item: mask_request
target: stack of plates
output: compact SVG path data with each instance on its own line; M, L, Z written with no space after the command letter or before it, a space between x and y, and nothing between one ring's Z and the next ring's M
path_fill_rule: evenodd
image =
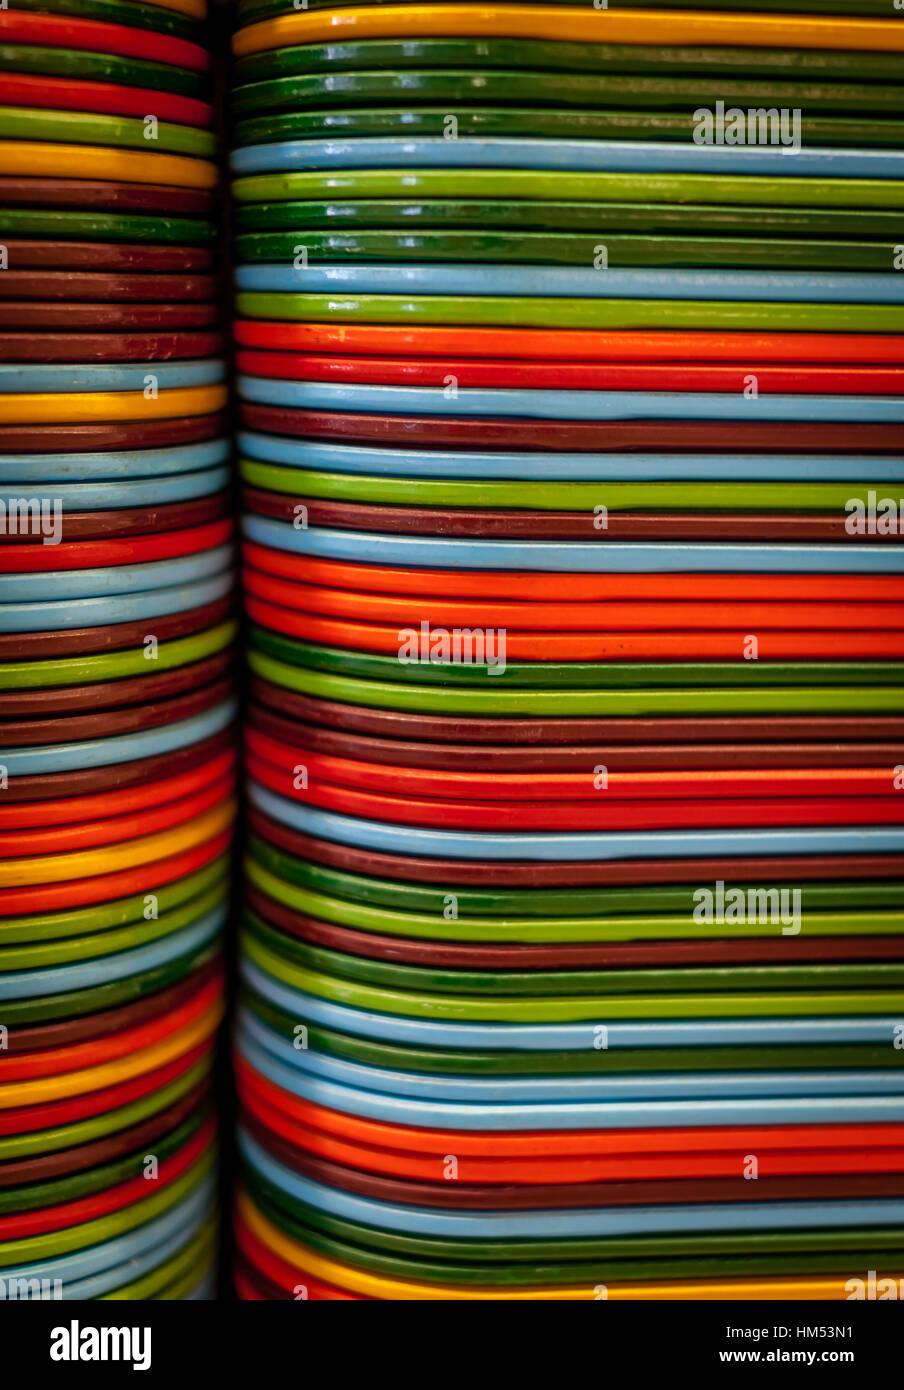
M215 1239L214 1128L208 1096L213 1045L223 1005L218 945L228 898L228 856L234 804L231 523L228 516L224 373L213 270L213 143L199 0L42 0L0 10L0 236L5 254L0 283L0 1002L0 1279L32 1296L69 1299L183 1299L211 1297Z
M768 3L741 15L724 4L651 6L321 4L247 0L235 44L237 280L246 582L252 688L248 736L251 812L238 1071L246 1184L238 1205L239 1289L244 1298L844 1298L849 1278L904 1272L904 938L904 620L904 554L889 506L904 480L904 280L896 266L904 192L904 32L879 3Z

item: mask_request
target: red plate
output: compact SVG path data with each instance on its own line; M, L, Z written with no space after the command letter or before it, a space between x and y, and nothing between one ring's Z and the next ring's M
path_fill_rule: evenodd
M237 371L251 375L300 381L351 383L444 388L452 374L460 388L518 388L588 390L706 391L742 394L753 374L760 390L785 393L856 394L901 394L904 387L904 368L765 364L753 358L740 365L706 361L673 363L612 361L590 362L556 360L543 362L496 358L329 357L278 352L245 350L237 352Z
M233 525L231 518L223 518L204 525L130 538L61 543L55 546L35 545L26 542L0 550L0 573L71 570L161 561L199 553L225 545L232 535Z
M209 68L210 56L206 49L187 40L142 29L91 19L4 9L0 13L0 42L14 44L37 45L103 53L167 64L201 72Z
M236 342L243 347L311 353L481 357L519 359L593 361L690 361L794 363L873 363L883 366L904 362L904 337L899 335L726 332L559 330L458 327L308 323L304 324L239 319L235 325Z
M3 77L3 99L6 104L62 110L84 111L143 119L149 112L153 112L159 120L209 128L213 122L213 107L194 98L105 82L78 80L62 77L4 72Z

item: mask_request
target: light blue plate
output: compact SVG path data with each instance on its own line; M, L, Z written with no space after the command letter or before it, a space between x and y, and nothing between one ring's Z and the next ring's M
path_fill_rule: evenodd
M254 460L313 470L407 477L582 481L670 481L693 480L755 481L844 481L871 478L881 483L904 481L904 459L881 455L679 454L620 454L568 453L548 451L483 453L471 451L410 449L322 443L240 430L237 441L239 452Z
M122 736L55 745L0 749L0 761L11 777L72 771L95 767L112 766L173 752L210 738L230 726L237 712L236 700L230 699L192 718Z
M217 439L193 445L143 450L54 454L0 454L0 488L10 482L21 484L29 482L70 483L121 478L152 479L174 474L183 475L224 464L228 461L231 451L231 440Z
M33 633L103 626L161 617L189 611L217 601L230 594L234 586L234 575L230 569L202 582L166 588L146 594L105 598L92 598L34 603L23 602L0 605L0 633Z
M290 294L344 292L365 295L509 296L519 298L619 299L860 304L904 304L904 277L901 273L703 270L677 269L604 269L526 265L364 264L309 264L306 268L271 263L236 267L235 281L240 291Z
M501 1103L481 1105L386 1096L295 1073L244 1037L240 1042L241 1055L267 1079L293 1095L328 1108L392 1124L434 1129L496 1132L634 1128L655 1129L696 1126L900 1123L904 1118L904 1097L860 1097L808 1098L804 1105L799 1098L696 1101L662 1101L538 1104Z
M768 177L814 177L872 179L901 179L904 175L904 151L863 149L803 148L794 153L789 145L696 145L692 137L694 127L689 111L687 142L569 140L523 137L464 137L454 140L437 137L362 137L322 139L301 139L246 146L232 152L230 166L235 175L326 169L333 172L356 169L489 169L653 174L657 173L744 174Z
M289 524L255 516L242 517L242 532L249 540L279 550L363 563L419 568L500 569L559 572L624 573L729 572L798 573L868 573L891 574L904 572L904 547L883 545L668 543L605 543L530 541L482 541L342 531L318 527L296 529Z
M444 389L295 381L242 375L236 380L240 397L259 404L337 412L358 411L382 414L525 418L543 420L670 420L886 422L904 422L904 402L892 396L768 394L749 399L742 394L724 393L463 388L449 396Z
M92 364L0 364L0 393L43 393L143 391L152 377L160 389L199 387L218 384L226 378L226 365L223 360L212 358L174 362L156 362L122 365Z
M268 816L299 831L335 842L396 853L435 856L444 858L576 862L608 861L629 858L673 858L795 854L904 853L904 827L866 827L813 829L799 828L681 831L534 833L497 833L415 828L372 820L359 819L319 809L276 795L251 779L247 797Z
M188 585L208 579L219 574L231 564L233 557L233 546L226 544L187 556L130 565L114 565L90 569L52 570L21 573L0 573L0 604L31 603L59 598L69 600L85 598L121 596L146 593L178 585ZM52 558L53 550L50 546L46 553Z

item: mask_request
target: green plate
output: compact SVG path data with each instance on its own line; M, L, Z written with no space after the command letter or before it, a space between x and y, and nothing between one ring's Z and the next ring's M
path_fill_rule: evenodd
M725 936L724 923L690 923L686 917L628 915L621 917L589 914L579 918L522 918L463 917L448 921L438 915L371 907L298 887L274 877L250 860L245 863L249 880L264 893L298 913L353 930L422 939L536 944L657 940L715 939ZM901 934L901 913L850 910L845 912L811 913L806 920L808 935L840 935ZM733 926L733 934L747 939L775 936L775 924L750 922Z
M592 265L601 234L583 235L479 231L410 231L401 227L396 230L333 232L314 231L242 235L235 239L235 259L239 262L277 262L293 259L302 235L310 262L452 262L493 262L583 266ZM815 241L781 239L606 236L609 267L698 267L826 270L887 271L895 264L895 242Z
M530 1075L642 1074L693 1071L718 1071L888 1067L904 1065L904 1053L880 1044L855 1046L687 1047L636 1049L582 1049L578 1051L530 1051ZM379 1042L306 1024L308 1044L313 1051L353 1062L421 1074L523 1076L525 1063L523 1052L469 1051L417 1048ZM294 1040L298 1017L280 1010L257 994L247 993L242 1000L267 1026Z
M843 484L826 483L686 482L555 482L435 479L327 472L259 463L243 458L239 463L240 477L252 487L293 496L417 507L537 509L543 511L586 511L589 516L602 496L611 511L745 510L787 512L827 511L843 515L852 487L875 488L882 485L866 482Z
M564 686L595 691L621 691L644 700L646 690L673 690L679 702L699 692L720 687L760 689L764 687L879 687L891 695L904 679L904 662L662 662L508 662L502 677L489 677L487 665L400 663L396 657L362 653L296 640L251 623L249 631L251 648L296 666L337 673L356 673L369 680L454 687L492 684L497 688L511 685L539 692ZM452 700L458 692L450 687L445 696Z
M409 201L385 199L269 202L233 205L234 224L239 232L274 232L284 228L296 236L309 236L311 228L327 228L331 231L383 228L412 228L413 236L426 228L513 229L520 237L532 231L586 232L598 240L600 234L623 231L698 235L704 231L722 236L731 233L759 239L772 236L882 238L894 243L901 230L901 213L891 211L762 207L721 207L692 204L544 201L452 198Z
M598 996L608 999L623 994L756 992L774 994L781 990L839 991L843 989L890 990L904 986L904 967L901 963L811 964L779 966L731 966L562 971L502 971L446 970L394 964L314 946L271 928L248 909L243 920L249 936L296 967L336 979L392 990L448 995L535 997Z
M141 1278L101 1296L97 1301L140 1301L155 1300L168 1301L181 1300L194 1289L216 1260L217 1248L218 1214L212 1214L200 1231L171 1259Z
M17 1240L0 1242L0 1267L51 1259L117 1238L164 1213L188 1195L212 1169L215 1154L209 1148L186 1172L163 1188L138 1202L94 1220L71 1227Z
M0 1189L0 1213L20 1213L70 1202L124 1183L142 1174L146 1147L130 1154L114 1162L46 1182ZM181 1148L184 1142L196 1132L207 1115L200 1110L168 1134L153 1141L153 1151L158 1160L166 1159Z
M448 105L416 108L295 111L252 118L237 122L234 140L241 145L302 138L399 135L409 137L446 136L450 114L457 120L458 137L517 135L568 139L653 140L687 141L693 125L688 113L604 110L551 110L533 107L469 107L450 111ZM801 140L805 146L901 147L904 143L904 121L819 117L801 114Z
M256 202L335 198L480 198L498 200L529 198L549 201L690 203L755 206L870 208L904 210L904 180L782 177L719 174L623 173L504 169L439 169L359 170L334 169L252 175L236 178L231 187L238 202Z
M129 59L116 55L33 45L0 44L0 71L98 81L162 91L204 99L207 84L202 76L193 71L154 61Z
M693 73L696 80L735 75L748 82L751 77L870 82L899 82L904 74L904 54L835 49L773 48L582 43L499 37L481 38L448 38L370 39L286 46L238 58L235 67L235 82L244 84L324 70L374 69L386 73L398 73L410 68L498 69L503 70L533 69L542 72L630 73L640 75ZM720 88L717 96L731 105L728 94ZM797 103L801 108L810 103L802 100Z
M406 67L404 73L377 63L372 44L370 53L362 54L360 70L317 72L248 83L233 88L233 110L238 114L332 104L395 107L400 103L441 103L454 108L459 105L512 103L527 107L660 109L687 113L721 98L727 106L797 108L811 116L819 112L847 113L861 118L866 114L888 117L904 113L904 90L899 83L858 83L821 80L818 74L792 80L753 78L742 69L739 78L720 77L715 97L712 80L694 73L688 77L529 71L512 66L488 67L485 62L479 70ZM752 50L743 50L746 59Z
M293 653L295 665L264 654L265 640L286 641L253 628L248 662L252 671L275 684L319 698L358 705L443 714L573 717L636 717L794 713L819 714L850 713L899 713L904 701L904 683L879 687L831 684L843 678L849 669L824 667L823 685L780 685L781 675L788 669L771 665L762 671L762 680L773 685L755 684L746 689L706 686L696 689L677 690L565 688L500 690L488 681L483 689L434 684L409 684L389 679L358 679L343 667L334 671L337 656L355 665L357 659L334 650L308 648ZM820 670L803 667L797 680L820 680ZM420 681L430 680L428 667L417 667ZM309 668L296 663L302 654ZM322 660L327 669L312 669ZM711 668L706 680L715 679Z
M97 655L0 663L0 690L80 685L146 674L148 663L145 656L145 648L141 646ZM195 662L222 650L234 640L237 628L236 622L230 620L191 636L160 643L155 664L155 673Z
M147 996L183 978L218 956L221 944L217 941L176 960L138 975L85 990L73 991L31 999L4 1001L2 1011L5 1026L23 1026L83 1016L117 1007Z
M186 15L137 0L13 0L15 10L55 14L103 21L180 37L198 42L199 22ZM758 8L763 9L767 6L761 2ZM633 0L633 8L638 4Z
M32 1157L89 1143L130 1127L173 1104L192 1091L202 1082L211 1070L213 1053L207 1055L172 1082L126 1106L49 1130L35 1131L0 1137L0 1161Z
M415 883L373 878L345 872L287 854L253 833L247 838L250 856L270 872L298 886L366 905L442 915L448 893L454 893L461 917L484 916L580 916L590 914L672 913L690 915L695 905L693 885L543 889L536 888L488 889L457 888L454 863L449 865L449 886L438 889ZM813 912L873 908L891 909L890 918L898 917L904 931L904 882L871 880L865 881L774 884L772 888L800 889L802 912ZM747 893L748 885L729 883Z
M139 894L115 901L69 911L25 916L21 915L0 919L0 947L6 948L15 944L57 940L110 931L143 921L147 895ZM193 874L162 886L154 892L160 914L168 913L212 888L219 889L229 878L229 858L223 855Z
M684 329L783 332L904 333L904 306L893 304L843 304L618 299L530 298L376 295L345 294L338 291L332 294L302 294L243 292L236 295L236 308L241 317L302 322L348 322L390 324L489 325L507 327L630 330Z
M258 1206L273 1223L303 1244L333 1258L389 1276L417 1281L463 1285L515 1285L519 1286L580 1285L591 1289L601 1282L634 1279L704 1278L837 1271L840 1259L845 1268L858 1268L879 1250L894 1269L904 1256L904 1228L873 1227L833 1230L715 1232L711 1234L637 1236L535 1241L456 1240L395 1233L334 1217L285 1196L254 1173L248 1173L248 1185ZM289 1215L281 1204L290 1202L295 1216Z
M156 140L145 139L145 123L141 120L114 116L26 107L0 106L0 138L19 141L28 140L133 148L148 152L170 152L188 156L214 158L217 150L216 138L211 132L193 127L165 122L158 123Z
M94 213L20 208L0 208L0 235L8 237L28 237L63 240L93 240L132 243L168 243L180 245L211 244L219 233L213 223L195 218L167 217L147 217L139 215Z
M228 876L224 876L219 882L205 892L191 899L175 910L161 913L156 920L142 920L117 929L75 938L0 948L0 972L40 969L78 961L94 960L123 951L139 947L168 936L188 926L221 904L228 893Z
M275 953L246 931L240 936L240 948L251 962L292 989L350 1008L409 1019L458 1022L547 1024L596 1022L602 1008L608 1021L666 1019L806 1018L850 1014L856 1016L895 1014L904 1006L904 991L891 985L883 990L827 989L819 993L763 990L756 993L652 992L629 995L595 995L515 997L457 995L418 992L361 983L290 963L282 954Z

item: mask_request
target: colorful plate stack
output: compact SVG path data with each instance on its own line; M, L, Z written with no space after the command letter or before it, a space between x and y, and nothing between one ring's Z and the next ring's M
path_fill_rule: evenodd
M0 12L0 243L0 1157L0 1279L5 1297L165 1299L210 1298L214 1285L214 1126L208 1096L212 1051L222 1008L219 938L226 914L230 832L234 809L233 697L230 670L232 562L223 363L213 267L215 165L200 0L19 0Z
M239 1289L244 1298L522 1299L846 1298L853 1279L904 1273L904 716L904 554L890 504L902 481L904 346L904 29L882 3L771 0L744 14L727 5L373 4L347 8L247 0L235 44L237 283L246 580L253 693L248 732L251 836L237 1061L246 1185L238 1201Z

